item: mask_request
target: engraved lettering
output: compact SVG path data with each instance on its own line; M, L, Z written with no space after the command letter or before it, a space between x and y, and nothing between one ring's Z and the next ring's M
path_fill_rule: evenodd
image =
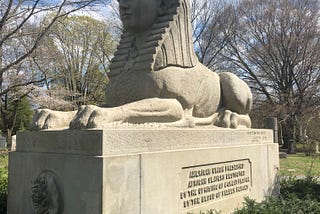
M250 191L251 181L251 163L249 159L245 159L241 160L230 161L226 162L212 163L196 166L190 166L183 168L181 174L183 182L181 187L180 198L182 208L190 208L203 205L204 204L209 203L239 194L242 194ZM256 133L252 133L253 136Z

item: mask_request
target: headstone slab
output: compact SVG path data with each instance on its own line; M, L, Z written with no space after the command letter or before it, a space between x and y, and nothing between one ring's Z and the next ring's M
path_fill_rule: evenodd
M277 175L279 167L278 144L273 144L273 134L271 130L244 129L239 130L212 128L180 129L131 129L102 130L27 132L19 133L17 137L17 151L10 153L8 213L13 214L31 214L38 213L42 210L48 210L52 213L103 214L122 214L126 213L139 214L178 214L197 213L211 209L222 210L222 213L228 213L241 206L245 196L258 200L277 192Z

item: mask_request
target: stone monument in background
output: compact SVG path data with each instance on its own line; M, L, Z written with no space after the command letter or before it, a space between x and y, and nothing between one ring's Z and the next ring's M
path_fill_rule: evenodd
M9 154L9 192L8 213L13 214L45 213L84 214L160 214L197 213L211 209L222 210L225 214L242 205L245 196L259 200L277 191L278 145L273 143L273 134L271 130L262 130L250 129L251 123L249 115L252 103L252 95L248 86L234 74L226 72L218 74L211 71L198 61L192 45L188 0L133 0L131 1L119 1L120 13L124 28L120 43L110 66L110 81L106 89L106 105L102 107L89 105L83 106L76 112L60 112L47 109L38 110L31 125L32 131L18 133L16 151Z

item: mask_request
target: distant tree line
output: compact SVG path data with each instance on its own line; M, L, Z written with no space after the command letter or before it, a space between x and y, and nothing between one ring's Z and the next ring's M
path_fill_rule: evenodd
M194 40L199 58L202 62L214 70L219 71L227 70L236 73L249 84L254 94L254 108L252 114L254 127L263 127L263 120L267 117L273 116L279 118L281 138L290 153L294 152L293 142L302 142L308 138L320 141L320 128L319 124L320 116L320 49L319 0L269 0L209 1L191 0L193 6Z
M15 133L17 129L21 129L21 123L18 119L24 111L20 111L22 106L26 106L26 102L30 102L33 108L38 107L46 106L50 103L55 103L56 99L47 99L48 103L38 102L37 97L45 101L44 97L52 97L51 94L58 95L59 99L61 92L51 91L44 91L45 86L58 87L50 83L53 79L54 66L59 67L56 63L60 56L48 56L56 51L58 47L47 47L50 43L49 38L52 34L52 30L60 23L75 12L95 8L100 5L104 5L109 4L110 0L71 0L53 1L37 0L33 1L25 0L16 1L12 0L0 1L0 102L0 125L3 135L7 137L9 141L11 136ZM27 121L24 121L23 127L27 127ZM47 69L51 66L53 66L49 73ZM52 44L58 41L51 41Z

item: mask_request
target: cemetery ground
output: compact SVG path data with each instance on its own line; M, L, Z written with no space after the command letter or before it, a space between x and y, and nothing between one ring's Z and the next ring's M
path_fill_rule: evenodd
M298 176L296 177L307 176L311 176L320 177L320 154L316 154L308 156L307 157L305 153L299 153L295 154L291 154L286 157L288 158L281 158L280 161L280 175L282 176L291 177Z
M5 150L0 150L0 213L6 213L7 208L7 204L8 184L8 152Z
M281 193L279 197L271 198L261 203L257 203L250 199L246 199L245 208L238 210L234 214L252 214L271 213L275 214L292 213L320 213L320 154L315 154L308 156L305 153L302 152L288 155L287 158L280 158L280 175L282 179L281 184ZM8 152L5 150L0 150L0 213L6 213L7 182L8 176ZM199 214L216 214L221 212L212 210L202 212Z

